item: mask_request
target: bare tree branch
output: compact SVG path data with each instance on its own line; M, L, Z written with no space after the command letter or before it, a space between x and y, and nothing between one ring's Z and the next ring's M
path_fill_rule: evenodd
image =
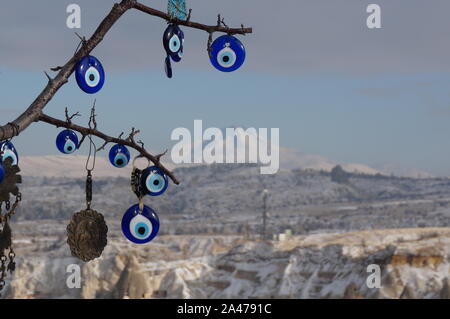
M104 144L99 148L103 149L109 143L115 143L127 146L134 149L139 153L141 157L144 157L151 161L154 165L160 168L177 186L179 182L172 172L165 167L160 162L161 157L167 153L167 150L163 153L155 156L149 153L144 147L142 141L134 142L134 136L140 132L133 127L129 136L125 139L112 137L105 134L99 131L95 128L83 127L76 124L71 123L51 117L45 114L41 114L38 120L58 127L62 127L76 131L80 133L83 137L79 144L80 146L86 135L92 135L104 140Z
M93 127L86 128L71 123L72 118L79 115L79 112L69 116L66 109L66 121L62 121L48 116L43 113L44 108L62 86L67 83L69 78L75 70L75 66L80 59L90 53L104 38L104 37L111 28L124 13L133 8L151 15L159 17L173 23L196 29L204 30L209 34L208 43L208 52L210 52L210 46L213 32L223 32L229 34L243 34L252 33L252 28L245 28L242 24L240 28L229 28L219 16L219 23L216 25L206 25L191 21L191 9L189 12L187 20L180 20L176 18L172 18L167 14L161 11L145 6L135 0L123 0L119 3L116 3L108 14L99 25L91 37L88 39L76 33L81 42L75 53L65 65L51 68L51 71L58 72L56 76L52 78L45 72L48 82L44 89L24 112L12 122L10 122L0 127L0 141L8 139L18 135L30 125L34 122L42 121L60 127L64 127L74 129L82 134L82 138L79 144L79 147L89 133L105 140L105 144L99 148L104 149L106 144L112 142L124 144L133 148L163 170L165 174L169 176L175 184L179 183L173 174L160 164L160 158L167 152L154 156L145 151L142 141L140 145L134 141L134 137L139 131L133 129L127 139L121 139L122 134L117 138L111 137L97 130L97 124L95 118L95 109L92 110L90 123Z
M182 20L175 18L171 18L171 16L161 11L151 8L140 3L136 2L134 8L138 10L154 16L156 16L171 22L173 22L179 25L183 25L192 28L203 30L209 33L212 32L220 32L227 33L231 35L236 34L243 34L252 33L252 28L230 28L219 25L206 25L188 20Z

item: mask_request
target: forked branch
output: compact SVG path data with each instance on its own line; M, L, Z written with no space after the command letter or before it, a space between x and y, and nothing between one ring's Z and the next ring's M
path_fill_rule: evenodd
M174 18L163 12L146 6L134 0L123 0L119 3L116 3L108 14L99 25L91 37L87 40L83 37L77 34L80 39L81 43L79 48L66 64L50 69L55 72L59 73L53 78L46 72L44 72L48 80L44 89L24 112L12 122L10 122L0 127L0 141L8 139L18 135L30 125L31 123L41 121L57 126L67 127L78 131L83 134L83 140L86 135L82 132L92 134L104 139L107 142L111 142L122 143L135 149L158 166L178 185L178 182L172 173L163 167L158 161L162 155L153 156L146 151L143 147L143 143L137 143L132 139L126 140L110 137L94 128L85 128L71 123L72 117L66 114L67 121L63 121L52 118L44 114L43 110L59 89L66 83L73 72L78 61L83 57L87 55L102 41L109 30L126 11L133 8L148 14L159 17L168 21L191 28L203 30L209 34L210 42L213 32L223 32L229 34L243 34L252 33L252 28L245 28L242 24L240 28L229 28L219 16L219 22L215 25L206 25L191 21L191 10L189 13L189 18L185 21Z

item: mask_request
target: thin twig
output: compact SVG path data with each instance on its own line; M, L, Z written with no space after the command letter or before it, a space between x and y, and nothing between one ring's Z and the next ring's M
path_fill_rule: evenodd
M71 121L74 117L79 116L80 116L82 115L78 112L74 113L71 115L69 115L67 106L65 109L65 113L66 121L69 123L71 123Z
M191 7L188 12L188 13L187 17L186 22L189 22L191 18L192 11Z
M49 83L51 83L53 80L45 70L44 73L45 74L47 78Z
M52 70L50 71L56 72L61 70L62 68L62 66L57 66L49 69Z
M82 134L82 137L79 142L77 146L77 149L79 149L84 141L87 135L86 134Z
M132 129L129 135L126 140L131 141L129 142L135 143L134 138L134 136L140 133L140 130L135 130L135 129L133 126Z
M77 36L83 44L83 45L87 42L85 37L80 35L76 32L75 31L75 35L77 35Z

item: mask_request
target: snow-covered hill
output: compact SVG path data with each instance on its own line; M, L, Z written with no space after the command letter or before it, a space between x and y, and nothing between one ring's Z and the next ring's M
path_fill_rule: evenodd
M398 165L388 164L375 168L365 164L359 163L340 163L319 155L303 153L293 149L284 147L279 147L280 153L280 170L305 169L330 172L334 166L339 164L348 172L360 173L373 175L377 174L392 175L419 178L427 178L432 177L432 174L416 169L411 169ZM79 178L85 176L85 168L87 157L83 155L48 155L44 156L22 156L20 159L20 167L24 176L45 177L64 177ZM111 165L106 157L99 155L96 159L96 164L94 173L98 177L130 177L131 165L121 169L116 168ZM200 166L202 164L172 164L168 154L163 160L164 165L168 168Z

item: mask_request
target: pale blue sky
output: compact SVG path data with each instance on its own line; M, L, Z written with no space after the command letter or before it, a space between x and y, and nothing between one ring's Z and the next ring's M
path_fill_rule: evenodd
M95 97L97 101L100 128L115 136L134 125L142 130L141 137L149 148L155 152L171 147L170 132L178 126L193 128L193 119L204 119L204 126L225 127L233 125L280 128L281 145L309 153L317 153L341 162L359 162L374 166L387 163L394 163L450 176L450 93L450 22L447 17L450 7L450 2L435 0L432 7L424 1L362 1L358 0L280 1L257 0L239 1L191 1L187 4L194 9L193 20L209 23L215 23L215 13L222 12L229 24L238 25L242 22L255 28L255 34L240 38L248 50L247 62L238 72L223 74L211 67L205 50L207 35L201 31L186 29L186 49L184 61L174 65L174 79L166 79L162 67L164 55L161 38L165 25L162 20L136 12L127 13L93 53L103 62L107 77L105 87L96 95L88 95L79 90L73 78L58 93L45 110L49 115L63 117L64 106L87 115ZM0 118L4 124L13 119L31 103L45 84L44 69L64 63L78 44L73 32L65 27L65 8L68 3L77 2L82 6L82 28L79 33L89 35L111 7L113 1L68 1L42 0L40 8L35 2L21 0L2 4L0 16ZM30 155L57 154L54 142L57 130L44 124L35 124L14 140L21 154ZM378 3L382 6L383 29L375 31L365 28L365 8L368 3ZM167 1L143 1L162 9ZM86 117L78 120L85 123Z

